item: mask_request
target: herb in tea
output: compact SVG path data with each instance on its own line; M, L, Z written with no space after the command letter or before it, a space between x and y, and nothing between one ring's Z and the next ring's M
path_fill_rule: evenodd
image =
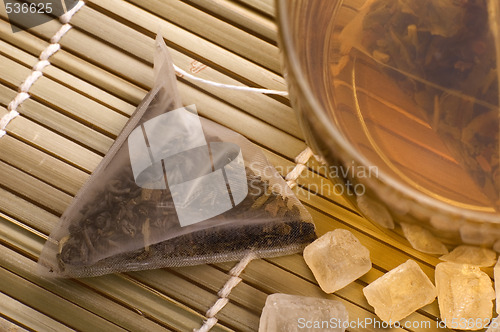
M419 106L423 116L445 144L454 158L468 173L496 209L500 209L499 120L499 95L496 41L493 32L498 28L490 23L488 12L494 0L374 0L367 2L364 8L352 22L345 27L340 37L344 54L352 56L357 52L374 60L386 75Z

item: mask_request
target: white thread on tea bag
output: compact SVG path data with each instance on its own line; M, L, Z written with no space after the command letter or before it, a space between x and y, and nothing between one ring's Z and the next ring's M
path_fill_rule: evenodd
M226 88L227 89L244 91L249 92L253 92L265 94L271 94L284 96L288 96L288 92L286 91L273 90L262 88L256 88L244 86L240 86L220 83L200 78L196 76L192 75L178 67L179 66L174 65L174 70L175 68L176 73L182 76L187 77L195 81L222 88Z

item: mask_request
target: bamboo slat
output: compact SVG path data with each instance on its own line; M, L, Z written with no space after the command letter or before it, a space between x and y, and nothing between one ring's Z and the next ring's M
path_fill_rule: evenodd
M151 270L149 271L133 272L128 274L138 281L174 298L188 306L204 314L207 309L217 300L218 296L212 293L195 286L192 282L179 277L167 270ZM230 302L219 312L218 317L222 324L238 331L255 331L258 324L258 316Z
M151 36L145 35L109 17L90 9L84 9L72 23L119 48L125 49L151 64L154 44ZM267 96L256 94L233 91L229 94L219 88L203 85L197 85L202 89L267 122L272 123L282 130L295 135L299 132L293 111L287 106ZM195 72L198 77L226 84L241 85L238 81L218 71L204 65L178 51L175 48L171 50L174 63L188 72ZM173 30L166 32L165 36L168 41L173 40ZM246 72L250 71L242 64L240 71ZM136 19L138 13L134 11L134 15L130 19ZM284 90L286 86L282 85L276 88ZM212 54L208 53L204 50L203 54Z
M177 301L167 294L161 292L131 278L120 275L109 275L94 279L91 285L94 289L101 291L118 301L123 305L132 308L141 314L163 324L167 324L170 328L180 331L189 331L200 326L203 320L203 314L194 310L181 302ZM215 331L228 331L229 329L219 324L212 329ZM192 287L190 289L195 289L203 294L203 290Z
M21 229L29 229L29 231L34 230L40 231L46 237L57 223L58 217L47 211L33 204L10 192L0 188L0 206L2 209L2 215L4 214L14 219L14 223L22 225ZM16 233L11 234L7 232L3 235L10 241Z
M45 206L48 210L53 211L58 214L61 214L65 210L72 198L71 196L60 191L46 183L40 181L28 174L14 168L7 164L0 162L0 172L3 177L2 186L13 191L17 191L17 193L26 199L40 205Z
M74 331L74 330L43 314L4 294L0 294L0 304L1 312L12 321L19 323L20 325L29 326L38 331L59 331L63 332ZM6 320L2 318L2 322L0 322L0 329L3 331L29 331L13 323L6 324Z
M87 82L108 92L126 101L135 105L139 103L147 92L145 90L125 80L117 75L115 75L83 59L78 56L61 49L51 57L51 61L52 65L67 71ZM5 20L0 20L0 38L3 40L24 50L28 53L38 57L41 53L50 43L43 39L38 35L32 35L33 32L21 31L13 34L9 25Z
M29 330L6 319L2 317L0 317L0 329L3 331L8 331L25 332L23 331L29 332Z
M155 13L164 19L184 28L196 34L217 45L224 45L225 48L270 70L275 73L281 73L281 69L279 61L279 52L277 47L262 40L221 20L183 2L174 0L151 0L146 2L135 0L129 0L129 2Z
M100 130L105 133L117 136L126 121L126 117L117 113L87 97L68 88L46 77L42 76L38 81L34 83L30 90L30 95L34 98L42 100L46 103L74 117L78 118L81 122ZM8 83L18 86L23 82L26 77L30 74L31 70L5 57L0 56L0 69ZM60 91L54 95L53 91Z
M37 178L71 195L75 195L84 182L87 178L88 174L29 145L10 136L5 136L0 142L0 150L3 152L0 155L0 160Z
M238 92L227 94L219 88L213 88L207 88L210 93L214 92L221 97L224 96L237 106L242 108L251 114L257 114L259 118L275 125L281 129L286 128L287 132L297 135L298 129L294 114L290 108L266 96ZM118 43L118 46L134 45L133 50L142 50L135 55L142 55L146 61L151 61L153 46L153 42L152 38L139 34L130 28L126 28L125 32L130 32L130 38L127 33L118 33L118 30L109 30L115 25L122 27L115 21L104 20L101 25L99 23L104 16L95 13L92 24L87 23L92 20L85 17L80 21L76 20L77 23L82 22L84 28L101 32L99 38L109 39L112 42ZM116 70L123 72L130 67L131 59L126 57L120 62L117 57L124 58L118 54L114 56L102 58L102 67L111 66L116 66L119 62L121 68ZM235 84L234 80L223 79L222 75L209 75L205 77L201 72L199 77L211 79L224 83ZM143 69L142 77L148 76L148 81L142 80L143 84L150 86L150 82L152 74L150 66ZM186 57L178 61L176 57L177 52L173 51L174 61L182 67L182 62L188 71L190 62ZM82 45L89 45L90 41L82 37L82 41L74 45L78 48L73 51L79 52ZM141 71L143 64L135 60L134 71ZM106 46L98 44L91 47L98 48L102 48ZM208 69L203 71L210 71L217 74L217 72ZM141 39L144 43L138 43ZM137 80L134 76L131 80ZM106 53L112 52L113 48ZM91 42L98 42L95 39ZM149 50L149 52L144 52L144 50Z
M72 328L80 330L109 331L126 331L126 330L100 317L93 314L69 301L63 299L38 286L26 281L26 280L2 267L0 270L0 278L3 282L1 287L2 292L36 309L42 313L65 324ZM79 316L78 320L72 319Z
M166 324L177 330L182 331L196 327L202 319L201 315L169 298L165 295L141 285L126 277L117 275L110 275L97 278L89 278L78 281L38 277L36 271L36 262L12 252L1 252L0 261L3 266L28 279L34 283L84 307L102 316L130 327L131 323L136 327L131 330L139 330L140 326L149 327L153 330L158 330L159 326L143 319L144 318ZM19 251L36 260L44 243L43 239L29 230L22 230L7 218L0 218L0 242L7 241ZM115 302L119 302L121 307L106 299L111 299ZM227 331L220 327L214 330ZM0 251L9 249L0 247ZM104 298L97 294L105 296Z
M252 33L275 44L277 43L277 28L274 21L263 15L233 1L225 0L188 0L188 4L195 5L202 10L229 22L230 23Z
M274 0L236 0L239 2L243 3L268 15L273 18L275 15Z
M226 273L214 267L207 265L201 265L199 266L193 266L183 267L175 269L176 273L202 286L215 292L218 292L222 287L229 277ZM265 301L267 294L243 282L238 285L230 294L230 300L250 310L254 313L259 314Z
M67 280L47 279L36 277L36 263L12 251L0 247L0 251L3 255L2 264L11 271L27 278L32 282L82 307L84 307L102 317L114 322L123 328L129 330L137 330L146 329L149 331L164 331L168 329L155 323L132 309L128 309L110 299L93 292L89 292L85 282L81 283L73 280ZM53 329L57 331L57 324Z
M283 132L277 128L269 125L250 115L236 110L232 107L186 84L180 83L179 88L185 104L196 104L200 113L215 121L230 127L236 124L240 125L232 128L262 145L269 146L292 158L305 148L304 143L292 136ZM33 94L39 98L52 100L58 107L65 107L66 111L71 113L70 115L83 123L95 117L97 123L107 131L111 131L114 136L125 123L126 118L105 108L101 110L100 105L81 95L77 97L74 92L43 76L33 87ZM29 75L29 69L21 66L9 59L4 58L3 68L7 74L13 73L5 79L11 84L21 83L23 75ZM71 96L55 100L55 96L51 95L49 91L62 91ZM69 105L73 97L87 107ZM153 72L149 66L147 70L151 76ZM17 72L23 71L22 75Z
M87 172L91 172L97 165L102 158L93 152L77 144L70 140L58 135L46 128L21 116L11 121L7 129L9 134L31 145ZM0 117L4 116L8 110L0 106Z
M230 95L233 103L240 107L244 107L248 111L254 114L260 114L262 119L275 123L280 129L287 128L287 131L296 134L298 130L293 113L290 108L284 108L282 104L274 101L274 100L265 96L256 95L245 93L236 93ZM106 32L101 34L106 38L116 36L114 39L119 41L124 39L126 45L138 45L137 49L143 50L144 48L152 50L153 43L151 38L145 38L150 41L145 48L141 43L137 44L137 34L133 35L131 39L127 40L122 34L112 33L108 30L103 30L110 24L109 19L101 25L95 23L100 16L93 17L94 21L90 26L98 26L97 30ZM215 77L204 77L206 78L213 79L219 82L234 84L234 80L225 80L221 79L220 74ZM221 94L221 89L215 89L220 96ZM186 62L185 66L187 70L190 62ZM151 58L151 52L149 52L147 58ZM181 61L175 61L182 67ZM86 18L83 22L90 22ZM80 43L85 45L85 40ZM200 73L202 78L205 73ZM149 70L148 75L152 76ZM118 24L116 21L110 21ZM174 51L174 59L176 53ZM143 35L138 35L144 37Z
M74 121L68 121L68 117L33 99L28 99L18 108L19 112L25 117L32 121L50 128L63 136L68 137L82 145L100 153L103 154L108 150L112 143L112 139L104 135L81 123ZM13 100L17 93L16 91L1 84L0 85L0 105L7 106L10 101Z
M78 91L82 94L101 104L118 112L130 115L135 108L134 106L90 84L76 77L53 66L49 66L44 69L44 75L47 76L71 89L78 87ZM27 53L21 49L6 42L0 40L0 52L4 55L26 66L31 67L40 59Z
M272 89L285 89L286 85L282 77L274 73L264 70L246 59L228 51L222 47L212 43L170 23L135 6L119 0L104 0L91 4L119 15L124 18L138 24L142 28L150 32L153 37L159 30L169 40L183 49L203 57L208 64L222 68L235 74L245 81L252 82L260 86ZM106 64L108 70L120 65L123 59L129 66L125 70L113 71L122 76L129 77L133 82L142 84L142 86L151 86L152 77L147 73L141 76L135 74L142 72L139 64L134 61L127 55L127 51L123 52L112 48L102 42L90 40L84 33L72 29L61 41L61 46L74 50L75 54L86 60L93 62L102 62ZM54 20L29 30L48 41L62 24ZM72 20L78 21L78 16L82 13L77 13ZM0 12L0 16L5 20L7 16ZM85 6L81 11L91 10ZM90 52L96 49L102 52ZM151 63L152 53L148 57ZM116 61L121 62L115 65ZM133 71L129 70L134 67Z

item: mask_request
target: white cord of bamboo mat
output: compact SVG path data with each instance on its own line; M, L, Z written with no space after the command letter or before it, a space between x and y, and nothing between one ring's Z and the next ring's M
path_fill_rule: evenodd
M272 90L260 88L256 88L243 86L232 85L228 84L224 84L208 80L200 78L189 73L183 70L177 66L173 64L176 73L184 77L187 77L192 80L206 84L218 87L227 89L244 91L249 92L253 92L265 94L271 94L284 96L288 96L288 92L286 91Z
M247 265L256 257L253 253L249 253L236 264L229 272L230 277L219 291L218 294L219 298L217 300L207 311L205 315L207 319L202 326L198 329L194 329L194 332L207 332L214 326L215 326L218 320L215 316L229 301L228 297L234 287L240 283L242 279L239 277Z
M217 294L219 297L215 303L208 309L205 316L207 318L201 328L193 330L196 332L208 332L219 321L215 316L229 301L229 296L233 288L237 286L242 280L239 276L252 259L256 257L251 253L246 256L229 271L230 278L226 282ZM317 157L308 146L295 158L296 166L285 177L287 184L292 188L296 185L296 181L302 172L306 167L305 165L312 156Z
M285 180L289 186L290 188L294 188L297 184L296 181L302 172L307 168L306 164L310 159L314 155L312 151L308 146L307 148L300 153L295 159L296 166L285 176Z
M39 61L34 65L30 74L20 86L19 86L17 95L14 98L8 105L8 113L3 116L0 120L0 138L6 134L6 128L9 123L19 115L17 108L26 100L30 98L29 91L31 87L43 74L43 69L50 65L49 58L54 54L59 51L61 47L59 43L61 39L72 27L69 23L74 14L80 10L85 5L85 1L80 1L71 9L59 17L60 22L63 24L50 40L51 43L42 51L39 57Z

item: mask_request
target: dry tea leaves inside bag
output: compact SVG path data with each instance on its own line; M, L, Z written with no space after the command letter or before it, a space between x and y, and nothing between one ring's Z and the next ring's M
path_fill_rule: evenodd
M115 272L236 260L251 252L257 257L268 257L298 252L315 239L314 225L310 216L275 169L270 165L260 150L239 134L207 119L199 117L195 106L182 107L178 93L172 63L163 40L159 36L155 58L155 84L134 113L113 146L68 208L43 248L39 263L42 273L62 277L83 277Z

